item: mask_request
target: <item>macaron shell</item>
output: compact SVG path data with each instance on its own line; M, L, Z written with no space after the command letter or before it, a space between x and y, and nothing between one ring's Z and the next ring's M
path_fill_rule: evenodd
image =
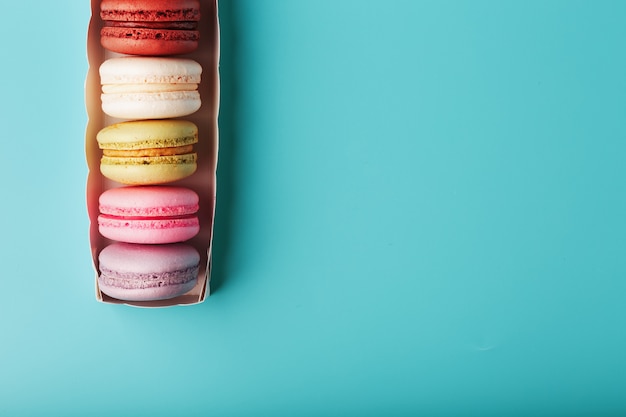
M103 192L99 198L99 208L101 213L112 216L139 217L163 217L182 216L196 213L199 208L199 198L196 192L188 188L169 186L138 186L136 187L127 187L113 188Z
M190 59L176 58L150 57L120 57L109 59L103 62L99 68L99 72L101 80L101 84L110 84L175 83L200 83L201 79L202 68L200 64Z
M198 139L198 128L194 123L183 120L144 120L119 123L108 126L99 131L96 138L100 148L103 149L130 150L152 148L175 147L197 143Z
M101 32L101 43L104 48L117 53L147 56L155 56L178 55L190 53L197 49L198 45L197 32L174 30L162 30L119 28L103 28Z
M170 183L187 177L193 174L197 169L197 154L176 155L161 157L102 157L100 167L102 175L114 181L128 185L153 185Z
M126 21L144 21L151 22L156 21L160 22L169 21L198 21L200 18L200 4L198 0L150 0L146 1L138 0L101 0L100 5L100 15L103 20Z
M99 267L98 286L103 293L118 299L128 301L149 301L162 300L176 297L190 291L196 285L200 258L198 253L193 247L183 244L157 245L140 245L124 243L114 243L103 249L99 255Z
M122 119L135 120L139 120L169 118L181 117L193 114L201 108L201 100L198 91L175 91L173 92L145 93L126 93L104 94L101 96L103 112L110 116Z
M192 290L195 286L197 282L197 277L190 281L176 285L172 284L163 287L141 288L136 289L119 287L117 283L111 283L110 278L101 275L101 278L98 279L98 286L103 293L109 296L120 300L129 301L153 301L164 300L174 298L184 294ZM140 276L138 279L142 279Z
M121 242L145 244L159 244L183 242L192 238L197 235L200 229L197 216L185 218L169 219L135 219L131 220L101 215L98 218L99 231L101 235L109 239Z

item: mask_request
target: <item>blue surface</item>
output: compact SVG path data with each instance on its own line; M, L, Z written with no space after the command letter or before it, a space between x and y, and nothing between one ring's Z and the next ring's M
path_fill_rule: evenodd
M153 310L99 304L95 301L85 202L84 107L85 47L89 2L8 2L4 16L30 16L27 31L22 18L5 18L0 29L4 42L0 107L3 129L3 195L0 216L2 235L0 294L0 416L83 415L356 416L401 415L626 416L626 217L626 48L626 1L511 1L235 0L222 2L222 88L221 139L213 295L200 306Z

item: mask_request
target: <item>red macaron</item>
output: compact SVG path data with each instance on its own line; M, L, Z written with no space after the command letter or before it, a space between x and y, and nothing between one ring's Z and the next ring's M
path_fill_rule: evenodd
M102 0L100 16L104 22L104 26L101 31L101 43L103 47L111 51L125 54L159 56L184 54L192 52L197 48L199 39L198 24L200 17L200 6L198 0Z

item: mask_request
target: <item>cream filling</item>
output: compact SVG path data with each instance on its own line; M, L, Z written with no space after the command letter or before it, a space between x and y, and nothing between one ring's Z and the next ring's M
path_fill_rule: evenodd
M193 152L193 145L182 145L184 146L161 148L131 149L132 150L124 149L103 149L103 155L113 157L145 157L166 156L187 154Z
M153 93L164 92L187 91L194 91L198 89L198 84L192 83L174 83L152 84L145 83L147 84L106 84L102 85L102 92L106 94L127 93Z

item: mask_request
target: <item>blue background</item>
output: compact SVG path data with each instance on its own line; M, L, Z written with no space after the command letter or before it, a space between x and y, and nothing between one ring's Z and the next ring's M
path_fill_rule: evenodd
M1 108L3 154L2 163L0 314L0 415L89 415L350 416L411 415L607 416L626 415L626 163L626 2L616 1L235 0L221 2L222 46L221 146L212 297L199 306L151 310L100 304L95 301L85 196L87 169L84 155L86 35L90 13L88 1L65 2L9 2L4 5Z

